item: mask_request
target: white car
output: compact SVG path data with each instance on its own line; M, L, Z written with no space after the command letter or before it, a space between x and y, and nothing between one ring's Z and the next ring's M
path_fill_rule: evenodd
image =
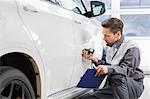
M83 67L83 61L81 53L84 48L95 48L96 44L94 40L95 36L99 33L99 28L92 23L90 18L84 16L65 9L51 1L43 0L0 0L0 99L19 99L17 98L26 99L54 99L72 98L84 93L88 91L87 89L81 89L75 87L80 79L81 76L86 69L85 64ZM104 13L104 5L102 2L94 1L91 4L92 9L90 13L93 17Z

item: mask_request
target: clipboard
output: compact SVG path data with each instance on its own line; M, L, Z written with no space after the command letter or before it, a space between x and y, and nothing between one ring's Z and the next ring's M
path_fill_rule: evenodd
M100 86L103 81L104 79L106 83L106 79L103 78L106 78L106 73L105 75L95 76L96 72L96 70L94 69L87 69L87 70L83 76L81 78L79 82L76 87L85 88L91 88L95 89L100 87Z

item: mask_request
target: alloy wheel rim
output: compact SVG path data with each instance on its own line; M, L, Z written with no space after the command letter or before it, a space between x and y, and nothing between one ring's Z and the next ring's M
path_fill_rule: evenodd
M1 86L0 91L0 98L3 99L32 99L30 92L31 91L27 88L26 84L19 80L11 80L13 81L9 81L9 83L5 83L4 81L4 84Z

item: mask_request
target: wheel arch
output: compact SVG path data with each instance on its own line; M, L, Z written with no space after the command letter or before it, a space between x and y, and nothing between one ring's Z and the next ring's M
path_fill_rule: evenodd
M35 94L38 99L41 98L41 80L39 70L37 65L35 61L32 57L25 53L15 52L10 52L12 53L8 53L0 57L1 63L0 61L0 66L10 66L18 69L24 73L26 75L30 82L34 90Z

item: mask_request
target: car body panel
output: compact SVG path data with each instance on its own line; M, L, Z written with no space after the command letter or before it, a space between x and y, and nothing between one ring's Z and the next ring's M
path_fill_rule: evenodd
M58 6L42 0L0 0L0 15L0 56L10 53L17 52L26 54L33 58L38 66L40 76L41 80L41 99L52 98L51 95L54 94L59 97L63 97L65 90L71 90L77 93L80 93L79 89L75 87L81 76L88 67L91 66L91 62L89 60L88 64L83 64L86 63L84 59L82 59L81 53L84 48L91 48L95 49L95 54L101 57L102 48L101 43L101 37L96 39L97 35L101 35L98 26L95 26L95 24L91 23L92 20L88 18L70 11ZM74 92L69 94L73 96ZM99 44L96 40L100 40ZM99 45L101 48L95 46Z
M51 4L46 3L46 2L35 0L31 1L33 2L25 2L17 1L20 3L19 10L20 15L25 25L26 25L30 32L32 36L36 46L40 53L43 58L46 58L46 60L43 60L44 62L47 81L47 92L50 93L54 93L62 90L68 88L70 80L72 75L71 75L73 71L74 59L75 53L74 55L75 48L75 44L74 36L72 28L72 19L70 12L65 10L63 11L60 10L64 10L63 9ZM31 9L38 9L37 13L33 13L29 11L25 11L23 7L27 7Z
M26 27L22 23L18 14L17 7L15 0L10 0L12 1L6 0L0 0L0 11L1 15L0 22L0 56L3 56L9 53L13 53L15 52L22 53L26 54L35 59L35 61L38 66L37 68L39 69L40 77L41 81L42 79L41 85L42 89L41 87L42 96L41 98L45 99L46 93L45 86L46 88L45 77L45 72L44 74L45 69L42 61L40 55L35 47L35 46L31 37Z

